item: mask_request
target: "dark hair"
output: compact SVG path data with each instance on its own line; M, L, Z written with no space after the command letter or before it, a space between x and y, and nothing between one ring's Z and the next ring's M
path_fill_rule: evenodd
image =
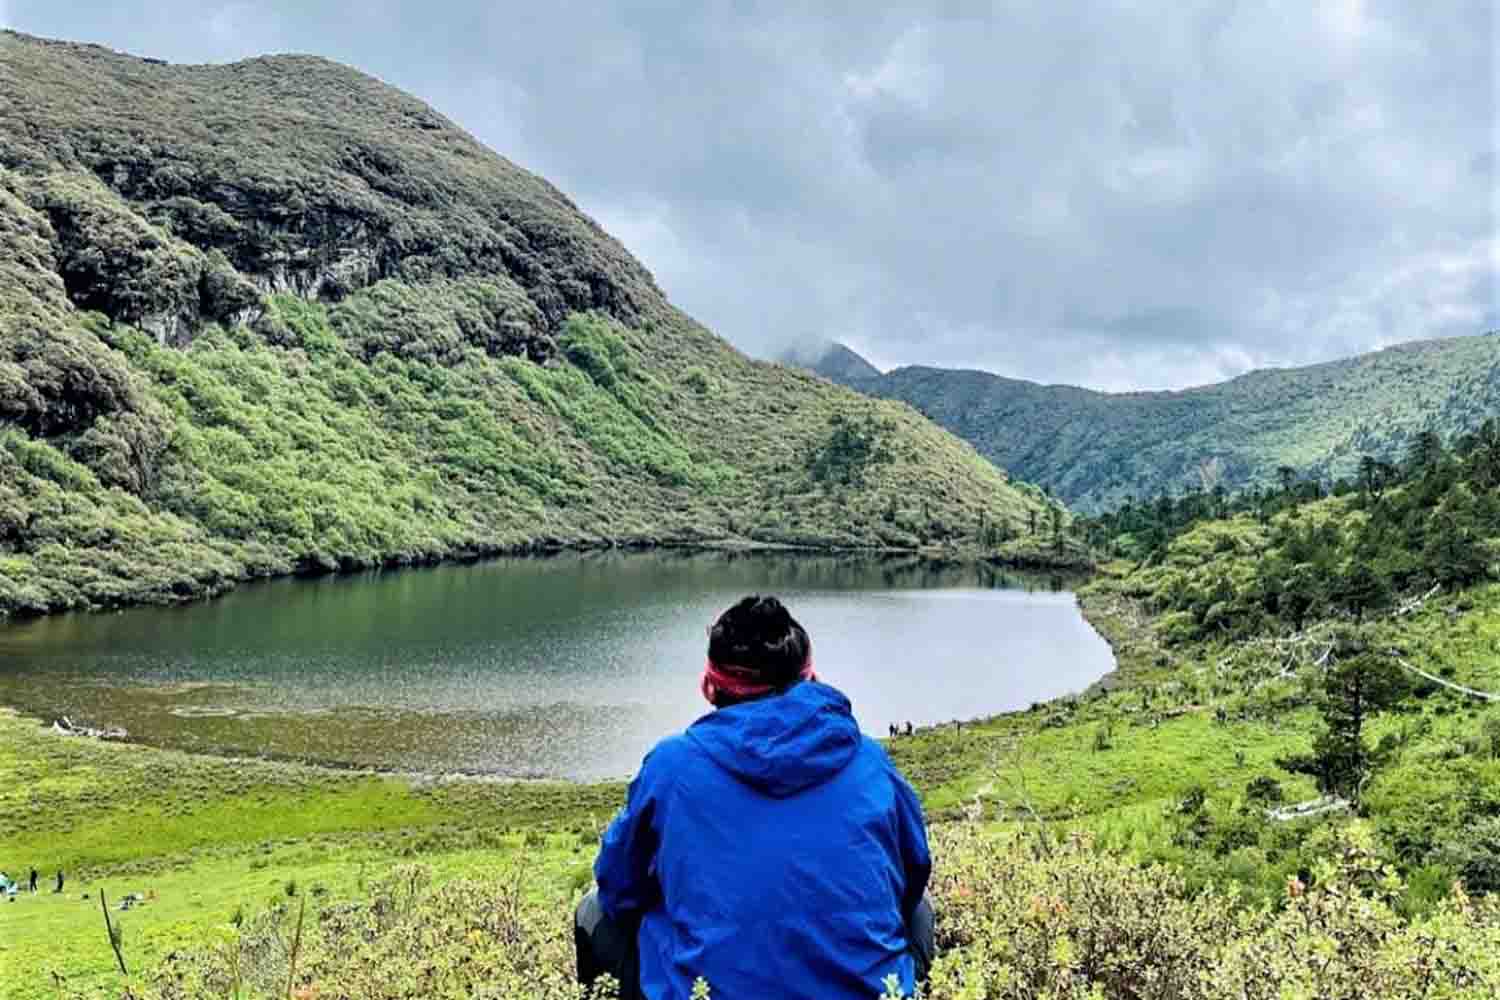
M731 665L755 671L771 684L786 685L796 680L810 653L811 647L808 634L775 596L752 595L744 598L721 614L709 631L708 656L717 663Z

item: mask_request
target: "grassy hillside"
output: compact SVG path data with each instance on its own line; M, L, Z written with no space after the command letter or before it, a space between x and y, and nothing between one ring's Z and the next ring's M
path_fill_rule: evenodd
M1470 892L1500 892L1500 589L1500 421L1490 421L1448 450L1431 434L1419 438L1401 466L1370 477L1353 493L1320 500L1310 491L1234 499L1223 513L1166 503L1104 516L1086 527L1112 534L1122 550L1150 553L1090 587L1090 599L1134 621L1111 627L1108 613L1095 615L1125 638L1126 656L1148 664L1135 672L1140 699L1125 698L1121 708L1158 714L1163 697L1225 730L1248 726L1261 733L1245 759L1275 762L1260 775L1339 799L1372 823L1382 852L1414 879L1415 905L1460 879ZM1260 865L1288 855L1272 824L1250 824L1213 809L1186 844L1218 842L1215 852L1223 864Z
M899 404L873 403L800 373L750 361L666 303L645 269L550 185L494 154L420 102L347 68L309 57L272 57L224 66L180 66L0 32L0 614L198 597L255 575L407 563L538 545L724 540L831 545L939 546L1047 512L1039 492L1015 487L969 448ZM1018 540L1001 554L1045 562Z
M921 792L932 827L941 958L926 996L1126 998L1437 997L1488 1000L1500 986L1500 894L1480 880L1500 870L1494 829L1500 778L1500 709L1437 687L1377 716L1366 739L1390 746L1357 814L1346 811L1278 822L1266 810L1316 796L1315 780L1280 763L1314 746L1322 724L1315 691L1319 645L1289 664L1286 636L1251 642L1171 641L1149 609L1150 595L1123 567L1084 596L1090 616L1115 646L1123 673L1116 687L979 723L935 728L889 744L895 759ZM455 781L335 773L289 764L223 760L60 736L0 712L0 766L17 778L0 788L5 870L42 868L44 894L0 907L0 956L32 973L6 982L17 998L133 997L284 997L289 976L299 996L470 996L572 998L569 911L588 879L600 827L622 799L621 786ZM1444 596L1378 625L1470 684L1500 684L1490 648L1500 639L1500 587L1490 584ZM97 910L99 889L112 901L143 892L145 905L115 913L131 975L119 975ZM1180 571L1201 562L1198 540L1185 539L1172 564ZM51 895L47 883L58 864L69 873L68 893ZM305 904L306 941L293 959L294 925Z
M1361 492L1321 499L1292 490L1228 519L1200 509L1151 508L1168 530L1144 560L1116 563L1081 592L1082 607L1116 652L1118 675L1083 694L991 719L934 728L887 743L893 759L919 790L932 830L940 958L924 996L1148 1000L1412 997L1488 1000L1500 989L1500 514L1500 423L1446 448L1429 441ZM207 998L296 996L515 996L582 1000L570 979L569 912L589 875L601 825L620 800L621 786L488 782L334 773L297 765L224 760L69 738L0 712L0 767L18 779L0 786L1 865L71 872L70 894L27 896L0 909L0 950L38 974L18 981L17 996ZM100 888L112 899L142 892L145 903L117 917L132 973L119 974L96 908ZM1091 521L1089 532L1118 531L1121 551L1137 548L1142 512ZM299 947L296 926L305 905L307 934Z
M1492 335L1412 343L1344 360L1302 368L1256 371L1218 385L1173 392L1107 394L1069 386L1046 386L980 372L921 367L900 368L878 376L855 374L844 354L832 355L834 366L813 365L821 375L875 396L905 401L961 437L1018 478L1039 484L1077 509L1092 512L1117 506L1127 498L1222 485L1229 490L1274 483L1281 465L1326 482L1353 475L1363 455L1392 461L1422 429L1448 436L1470 430L1500 411L1500 335Z

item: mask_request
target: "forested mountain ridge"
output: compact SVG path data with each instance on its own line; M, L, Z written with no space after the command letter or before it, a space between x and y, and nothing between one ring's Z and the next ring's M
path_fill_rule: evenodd
M1257 370L1220 384L1169 392L1104 393L1071 386L1045 385L981 372L915 366L895 369L877 377L848 377L844 358L835 369L813 364L818 374L872 395L905 401L971 443L984 455L1020 479L1037 483L1080 510L1097 511L1163 492L1274 484L1283 465L1325 483L1353 475L1363 455L1394 462L1417 433L1429 429L1446 438L1476 429L1486 418L1500 414L1500 335L1413 342L1343 360L1299 368Z
M425 561L539 545L723 539L909 547L971 537L984 525L1022 524L1047 508L1039 492L1012 484L967 446L899 404L873 402L800 373L750 361L666 302L647 270L552 186L492 152L419 101L358 72L318 58L284 55L219 66L178 66L4 31L0 36L0 614L212 594L247 576Z

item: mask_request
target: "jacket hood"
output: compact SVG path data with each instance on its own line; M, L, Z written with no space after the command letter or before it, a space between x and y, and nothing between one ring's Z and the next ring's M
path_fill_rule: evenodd
M831 686L811 681L798 683L784 693L716 710L695 722L685 734L717 764L743 782L772 797L783 798L828 781L850 763L862 739L847 698Z

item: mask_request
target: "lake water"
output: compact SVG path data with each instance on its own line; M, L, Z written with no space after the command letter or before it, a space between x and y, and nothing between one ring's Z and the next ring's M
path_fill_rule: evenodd
M881 736L892 721L926 724L993 714L1082 689L1113 668L1112 654L1059 584L1010 576L985 567L943 568L909 558L732 553L655 552L563 555L350 576L281 580L245 586L216 601L179 607L58 616L0 626L0 701L39 716L126 727L135 740L202 751L290 757L385 768L581 778L628 776L657 737L681 728L708 709L697 692L709 625L719 611L747 593L777 593L811 633L820 677L847 692L864 729Z

